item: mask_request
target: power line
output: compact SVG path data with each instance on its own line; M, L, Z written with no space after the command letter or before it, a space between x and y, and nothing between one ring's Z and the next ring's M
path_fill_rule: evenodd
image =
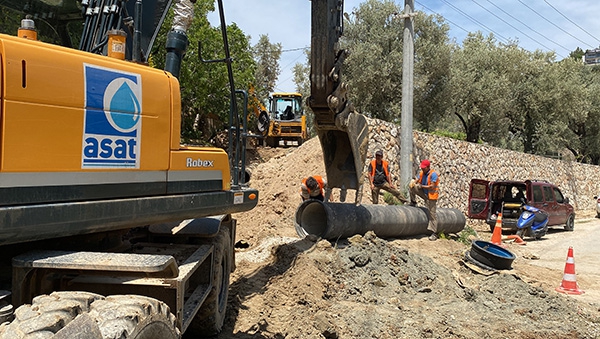
M572 23L590 36L597 41L600 42L598 39L583 28L576 23L570 19L547 1L548 0L544 0L545 3L547 4L562 16L570 22Z
M527 34L511 24L500 17L491 11L480 4L475 0L472 0L473 2L483 9L497 18L503 22L519 32L530 39L534 41L536 41L536 40ZM538 42L540 45L548 50L552 50L552 49Z
M433 10L422 4L417 1L415 1L415 3L432 13L439 15L443 17L444 16L439 13L438 13ZM461 26L455 23L444 17L444 20L455 26L464 31L467 33L469 33L469 31Z
M282 53L287 52L291 52L301 50L305 50L310 49L310 46L308 46L304 47L296 48L284 50L281 51Z
M504 37L500 34L491 29L482 23L475 19L447 1L446 0L442 0L442 2L446 3L446 4L454 9L473 22L477 24L481 27L483 27L490 32L494 33L506 43L510 42L509 41L508 39Z
M285 69L291 65L292 63L296 62L299 58L303 56L305 54L300 54L300 55L290 62L284 67L283 68Z
M557 25L553 22L549 20L540 14L535 10L529 6L521 0L518 0L519 2L532 11L543 19L545 20L560 30L569 35L586 46L591 47L591 46L570 33L566 31Z
M560 47L569 52L571 52L571 50L567 48L547 37L529 26L500 7L495 4L490 0L486 0L486 1L509 17L518 22L524 26L528 29L534 32L540 36ZM541 46L545 47L544 45Z

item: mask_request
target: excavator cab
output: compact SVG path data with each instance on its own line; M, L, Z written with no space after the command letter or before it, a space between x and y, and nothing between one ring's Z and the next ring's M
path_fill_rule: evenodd
M155 39L171 5L172 0L144 0L142 5L142 1L100 0L89 0L85 1L71 0L52 1L46 0L5 0L0 2L0 9L5 10L7 20L13 18L17 22L23 19L23 14L30 16L36 23L36 29L42 33L41 40L66 47L73 48L99 54L107 55L109 50L109 40L106 33L112 30L121 31L127 38L124 52L126 60L136 59L136 50L140 50L138 61L146 62Z

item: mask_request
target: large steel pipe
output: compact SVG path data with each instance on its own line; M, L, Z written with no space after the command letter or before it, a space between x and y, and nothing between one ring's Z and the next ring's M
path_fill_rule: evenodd
M428 210L424 207L399 206L391 205L360 205L340 203L326 203L316 200L307 200L298 207L295 217L295 225L297 233L301 237L311 235L330 240L350 237L357 234L363 235L368 231L372 231L380 238L391 238L427 234L428 218ZM437 208L438 231L448 234L463 231L467 219L461 211L451 208Z

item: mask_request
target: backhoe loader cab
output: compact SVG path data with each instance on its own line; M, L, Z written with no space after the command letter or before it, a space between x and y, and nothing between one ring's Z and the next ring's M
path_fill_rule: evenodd
M308 137L306 122L306 117L303 110L302 101L302 95L299 93L273 93L269 98L270 124L265 139L266 144L272 147L281 146L300 146Z
M273 93L270 99L272 116L270 117L274 120L283 121L288 121L292 120L301 119L304 114L302 107L302 98L301 94L297 93Z

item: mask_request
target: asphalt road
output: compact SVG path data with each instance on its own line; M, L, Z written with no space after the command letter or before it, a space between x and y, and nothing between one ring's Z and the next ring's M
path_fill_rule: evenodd
M576 219L573 232L564 231L562 228L551 228L548 233L542 239L535 241L528 241L526 245L527 249L539 256L539 260L530 260L531 264L557 270L564 272L565 265L569 247L573 247L573 255L577 280L580 289L586 292L583 296L576 296L587 301L600 302L600 266L599 262L600 256L600 219L594 218L588 218L586 219ZM593 282L592 286L581 283L581 280L591 283Z

